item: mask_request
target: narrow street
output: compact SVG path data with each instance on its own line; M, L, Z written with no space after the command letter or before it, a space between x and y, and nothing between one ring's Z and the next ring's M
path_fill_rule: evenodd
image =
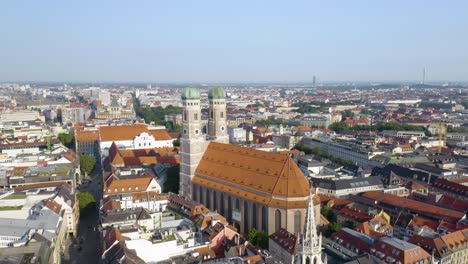
M93 182L86 186L81 188L80 192L89 192L94 195L96 202L96 206L93 211L86 215L80 217L80 221L78 231L78 236L72 240L71 238L67 240L67 248L64 253L61 263L70 264L90 263L88 264L100 263L100 261L102 246L98 227L99 219L99 209L98 211L99 204L102 194L102 176L100 167L96 167L91 176Z

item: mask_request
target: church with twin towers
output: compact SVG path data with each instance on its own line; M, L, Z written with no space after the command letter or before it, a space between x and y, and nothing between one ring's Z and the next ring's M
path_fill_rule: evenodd
M181 96L183 109L182 116L183 129L180 141L181 148L180 179L180 195L185 198L192 199L192 179L199 163L209 143L212 141L228 144L230 139L227 132L226 111L226 95L224 89L220 87L211 89L208 94L209 103L207 134L203 133L202 117L201 114L200 89L189 87L184 89Z
M316 225L320 223L320 200L311 193L309 182L295 162L288 153L279 153L267 152L229 144L229 137L227 131L227 118L226 93L222 87L214 88L208 91L208 115L207 129L203 128L200 89L189 87L184 89L181 96L182 102L182 121L183 127L180 142L180 196L203 204L212 211L216 211L225 217L240 233L245 234L252 228L266 231L269 235L282 228L302 238L302 243L295 263L306 263L306 259L316 264L325 263L321 256L321 236L317 234Z

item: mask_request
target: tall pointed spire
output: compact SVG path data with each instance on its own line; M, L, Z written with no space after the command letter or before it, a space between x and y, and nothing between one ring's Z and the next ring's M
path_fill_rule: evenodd
M307 259L309 259L309 263L326 264L326 258L324 262L321 257L322 245L322 234L318 235L317 230L315 219L315 216L313 200L313 195L311 191L309 194L308 205L305 222L304 228L304 232L300 252L301 263L303 264L307 263Z

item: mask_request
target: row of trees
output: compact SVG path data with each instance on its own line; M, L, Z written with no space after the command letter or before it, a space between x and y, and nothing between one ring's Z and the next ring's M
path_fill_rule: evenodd
M307 102L298 102L293 104L292 106L294 107L298 107L299 108L293 111L303 114L306 113L311 113L328 112L328 108L334 105L353 105L358 103L358 101L345 101L339 102L329 103L318 101L311 101Z
M160 106L156 107L148 107L150 106L143 107L139 107L135 109L137 115L145 120L146 123L154 122L159 125L164 125L169 129L173 131L180 131L181 127L170 122L165 120L166 115L178 114L182 114L182 108L170 105L165 108Z
M300 122L291 120L292 121L287 121L280 119L276 119L268 118L270 119L256 120L255 125L260 126L274 126L278 125L287 126L296 126L300 125Z
M314 148L311 148L301 143L299 143L292 148L303 152L308 155L312 154L313 155L328 159L334 162L343 166L348 166L353 165L353 162L349 160L346 160L332 156L322 152L318 147Z
M336 132L351 131L381 131L385 130L400 131L425 131L424 127L405 124L397 124L390 122L379 122L372 126L359 125L357 126L350 126L344 122L337 122L330 125L328 128Z

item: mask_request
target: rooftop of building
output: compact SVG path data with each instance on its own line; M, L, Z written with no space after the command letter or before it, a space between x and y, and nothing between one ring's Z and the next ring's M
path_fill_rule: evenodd
M255 200L261 203L284 207L296 206L305 207L306 200L309 194L309 183L299 168L289 155L283 154L266 152L238 146L214 142L210 142L197 168L192 182L249 199ZM298 201L288 202L270 198L272 196L287 198L297 197L304 198L304 201ZM251 191L244 191L239 188L233 186L238 186Z
M77 130L75 133L75 138L77 142L85 142L94 141L98 141L99 137L99 133L98 131L86 130Z
M297 237L293 234L289 233L286 229L282 228L281 228L269 236L269 238L286 251L291 254L297 254L296 247L298 245L298 241Z
M172 138L166 130L160 129L149 129L146 125L142 124L131 124L133 125L110 126L102 126L99 128L100 134L100 141L109 141L132 140L137 136L145 132L154 137L155 140L171 140Z
M371 191L369 192L365 192L360 196L370 200L377 204L383 203L397 208L401 208L408 209L415 212L428 215L453 222L459 221L464 215L463 213L448 209L436 206L402 197L377 191ZM352 196L351 199L352 201L354 197L360 197L358 196Z

